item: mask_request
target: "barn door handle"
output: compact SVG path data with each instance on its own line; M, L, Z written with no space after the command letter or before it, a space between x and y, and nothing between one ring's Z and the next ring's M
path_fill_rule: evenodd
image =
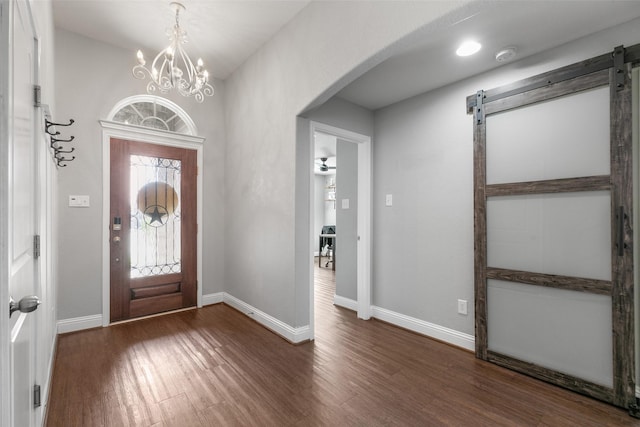
M9 301L10 311L10 318L15 311L19 311L23 313L29 313L36 310L41 303L37 296L27 296L22 298L19 302L15 302L10 296L10 303Z
M618 256L623 256L624 254L625 243L624 242L624 221L625 217L624 210L623 206L619 206L617 214L617 244L616 242Z

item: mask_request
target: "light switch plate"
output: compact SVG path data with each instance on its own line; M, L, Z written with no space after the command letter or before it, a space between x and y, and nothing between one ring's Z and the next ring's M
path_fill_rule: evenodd
M69 195L69 207L90 207L90 196L88 195Z
M392 206L393 202L392 198L392 194L386 194L385 199L385 206L389 207Z
M342 199L341 202L342 209L349 209L349 199Z

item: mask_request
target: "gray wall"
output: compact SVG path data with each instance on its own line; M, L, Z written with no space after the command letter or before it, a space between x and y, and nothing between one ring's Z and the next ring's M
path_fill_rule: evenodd
M59 277L58 319L66 319L102 313L102 201L103 193L102 170L102 132L98 119L105 119L114 105L123 98L145 92L146 82L134 78L130 71L135 62L135 53L58 29L55 34L56 106L54 119L62 121L72 118L76 121L69 131L75 136L76 160L59 170L59 227L58 231ZM224 156L225 138L222 107L225 94L224 83L215 80L216 95L201 104L177 95L167 97L182 107L194 120L201 136L205 136L203 181L204 199L203 203L204 217L202 226L203 238L203 295L223 291L224 263ZM90 195L91 208L68 208L69 194Z
M428 24L433 31L449 24L440 18L454 10L456 16L447 16L453 20L470 12L460 9L466 2L312 2L226 80L225 112L227 136L225 194L225 286L228 293L293 327L301 327L309 324L310 231L309 211L311 182L308 124L296 117L311 105L330 98L349 81L393 53L392 43ZM274 163L281 165L274 171L263 166Z
M358 201L357 187L358 181L358 144L338 139L337 143L336 198L336 295L353 300L357 300L357 223ZM349 207L345 209L342 204L345 199L349 199Z
M326 177L322 175L314 175L314 220L313 233L314 237L313 248L314 252L318 251L319 243L319 238L317 234L320 233L322 227L325 223L325 204L326 206L325 197Z
M373 270L373 305L472 335L474 331L473 292L473 170L472 153L473 149L472 118L465 112L465 98L480 89L489 89L611 51L619 44L630 45L640 42L640 21L636 20L612 30L605 31L506 66L491 72L410 99L375 112L373 215L374 219ZM457 315L457 299L469 300L469 315ZM385 194L393 194L393 207L385 207Z
M322 105L311 110L303 114L303 116L313 121L333 126L342 129L347 130L368 136L373 136L374 126L374 115L372 111L337 97L333 97Z

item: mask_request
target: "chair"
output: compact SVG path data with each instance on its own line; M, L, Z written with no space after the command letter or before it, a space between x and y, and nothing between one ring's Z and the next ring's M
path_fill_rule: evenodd
M334 249L335 245L335 238L327 237L320 237L320 252L326 245L327 249L328 260L325 264L325 267L328 267L329 263L332 263L332 267L335 269ZM336 225L327 225L322 227L321 235L336 234Z

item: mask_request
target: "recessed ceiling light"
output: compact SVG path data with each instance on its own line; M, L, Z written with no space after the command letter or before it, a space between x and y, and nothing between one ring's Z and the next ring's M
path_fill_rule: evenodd
M478 52L481 48L481 44L475 41L470 40L462 43L456 51L457 56L469 56L474 54Z

